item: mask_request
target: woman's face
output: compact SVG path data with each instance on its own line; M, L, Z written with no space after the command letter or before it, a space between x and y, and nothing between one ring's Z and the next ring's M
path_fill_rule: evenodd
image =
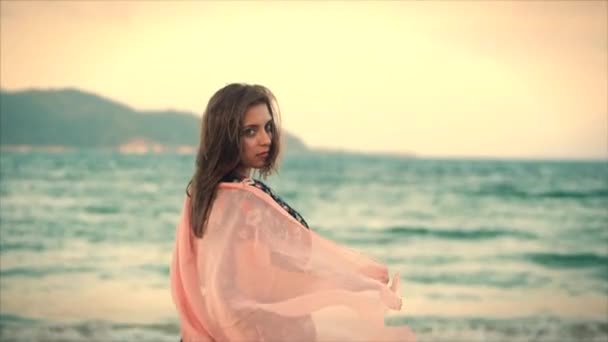
M267 165L267 161L273 132L273 126L272 117L266 104L262 103L257 105L251 106L245 113L241 130L241 156L240 167L244 173L248 175L250 170L262 168Z

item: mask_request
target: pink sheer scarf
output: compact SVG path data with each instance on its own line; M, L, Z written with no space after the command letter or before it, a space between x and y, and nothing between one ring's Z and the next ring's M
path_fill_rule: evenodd
M263 191L242 183L220 183L204 237L200 240L193 235L190 225L190 198L186 197L177 231L170 278L173 299L179 315L182 337L185 342L198 341L415 341L414 335L407 326L389 327L384 325L384 314L388 309L401 310L401 299L398 294L398 275L394 277L390 286L387 267L378 262L328 240L305 228L283 210Z

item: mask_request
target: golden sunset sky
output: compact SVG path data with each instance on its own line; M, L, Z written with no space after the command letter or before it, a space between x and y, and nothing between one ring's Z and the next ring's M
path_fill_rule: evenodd
M3 90L74 87L122 102L136 109L174 109L191 111L201 115L209 96L229 82L246 82L266 85L278 96L284 128L314 147L360 151L411 152L424 156L448 156L550 158L608 158L608 1L376 1L336 2L304 1L243 2L163 1L0 1L0 84Z

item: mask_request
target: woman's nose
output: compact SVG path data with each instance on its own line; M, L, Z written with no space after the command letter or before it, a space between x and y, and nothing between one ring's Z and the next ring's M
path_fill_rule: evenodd
M262 145L269 145L271 141L271 137L269 133L263 130L260 135L259 142Z

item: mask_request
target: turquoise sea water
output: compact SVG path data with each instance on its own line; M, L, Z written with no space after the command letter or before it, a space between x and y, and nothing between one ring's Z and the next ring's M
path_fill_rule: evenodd
M279 174L266 181L274 190L302 214L315 232L382 260L401 275L404 312L387 316L389 324L409 324L422 341L608 341L608 162L428 159L318 152L288 156ZM168 277L175 227L192 170L193 156L178 155L127 155L98 151L59 153L16 153L3 151L0 157L0 340L5 341L142 341L179 341L177 320L168 288Z

